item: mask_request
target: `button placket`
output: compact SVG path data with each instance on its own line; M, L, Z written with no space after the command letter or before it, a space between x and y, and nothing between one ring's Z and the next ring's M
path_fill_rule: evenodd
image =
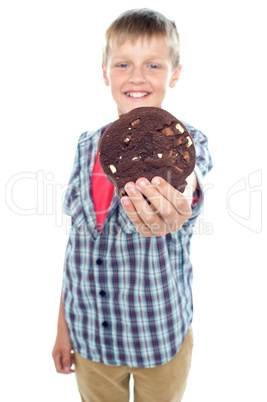
M97 258L95 261L96 263L99 267L103 264L103 260L101 258ZM99 294L103 299L104 297L106 294L106 293L102 288L100 292L99 290ZM107 321L103 321L102 324L103 327L106 328L108 327L108 323Z

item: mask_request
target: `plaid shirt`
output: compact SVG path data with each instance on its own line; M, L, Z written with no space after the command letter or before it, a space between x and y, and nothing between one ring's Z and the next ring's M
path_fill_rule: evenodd
M197 176L201 194L197 203L193 205L191 218L185 222L181 230L161 237L145 238L138 233L125 212L115 192L102 229L98 232L96 217L91 193L92 173L100 137L105 128L92 132L86 132L79 138L73 169L63 204L63 211L71 216L72 222L65 258L65 268L63 282L64 310L73 346L78 353L88 359L110 365L124 365L132 367L154 367L168 362L178 351L191 325L193 312L192 289L192 266L190 260L190 242L195 222L202 209L203 203L203 176L211 169L212 164L207 145L207 139L201 132L186 124L195 144L197 159L195 171Z

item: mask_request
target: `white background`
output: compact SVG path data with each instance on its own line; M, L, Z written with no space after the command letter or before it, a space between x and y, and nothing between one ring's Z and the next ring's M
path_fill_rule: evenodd
M262 1L232 1L187 0L94 2L77 0L13 1L0 3L1 71L1 227L2 237L0 294L1 298L1 400L6 402L22 400L44 402L50 401L79 402L74 375L64 376L56 373L51 355L56 333L63 263L69 220L60 211L62 198L71 170L78 136L84 131L98 128L116 118L116 109L108 89L103 85L101 73L101 47L105 29L118 14L133 7L154 8L176 22L181 36L182 72L177 88L171 90L163 106L177 117L193 124L208 136L215 169L206 178L206 205L197 227L192 246L192 260L194 264L194 329L195 341L193 361L184 402L267 401L266 381L266 305L266 217L262 207L266 202L266 118L266 10Z

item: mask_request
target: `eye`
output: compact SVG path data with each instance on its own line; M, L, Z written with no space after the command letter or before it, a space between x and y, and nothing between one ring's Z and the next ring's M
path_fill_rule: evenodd
M159 67L155 64L151 64L150 63L149 68L153 69L157 69Z
M128 64L126 63L120 63L118 66L122 68L124 68L128 67Z

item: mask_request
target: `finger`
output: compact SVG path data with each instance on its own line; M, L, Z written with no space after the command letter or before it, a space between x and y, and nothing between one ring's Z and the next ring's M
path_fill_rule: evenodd
M165 222L169 223L169 220L172 219L172 221L176 214L177 218L178 216L176 210L170 201L170 196L167 196L166 192L161 194L154 185L151 184L146 178L141 178L136 181L137 186L142 192L145 196L150 202L150 207L152 211L157 213Z
M136 213L136 218L133 214L134 219L140 219L150 228L157 228L161 225L162 221L161 217L156 214L155 211L143 197L144 192L142 193L137 186L133 183L127 183L125 188L130 199L135 209ZM145 179L148 183L150 182ZM148 200L151 201L151 199Z
M73 373L75 371L74 370L70 368L74 361L72 356L69 352L65 351L67 352L62 352L53 354L54 363L56 368L56 370L58 373L65 374Z
M146 237L151 236L151 233L149 229L140 217L137 212L130 198L126 196L123 196L121 200L122 205L129 218L130 218L135 227L140 234Z
M150 183L147 179L141 178L137 180L137 186L149 200L152 204L150 206L152 210L156 212L157 217L162 221L160 222L161 228L160 235L165 234L171 231L176 231L180 229L182 225L184 220L179 213L171 201L173 200L175 191L177 191L165 181L166 187L165 191L159 192L155 186ZM157 182L160 184L160 181Z
M66 374L73 373L74 371L71 367L74 361L74 358L72 353L70 352L72 351L67 351L63 353L62 363L64 371Z
M139 223L144 223L139 216L131 199L129 196L124 196L121 198L121 202L124 209L127 214L132 221Z
M128 214L131 218L131 219L137 217L139 210L138 206L141 207L141 206L145 200L142 194L133 182L130 182L125 185L125 189L128 195L129 196L126 196L122 197L122 202Z
M55 354L57 355L53 355L54 362L56 369L57 372L59 373L63 373L63 369L62 358L61 354Z
M173 206L179 214L186 218L190 217L191 213L191 204L187 198L186 193L185 195L176 189L163 179L164 178L158 177L154 177L151 182L162 196L168 200Z
M151 229L143 220L139 214L140 210L140 205L139 207L131 201L135 199L134 194L130 194L130 192L128 188L128 193L132 196L132 200L129 196L125 196L121 198L122 205L129 218L130 218L136 229L141 235L145 237L149 237L157 235L160 235L162 232L162 228L158 226L160 225L154 223L153 226L153 232ZM145 202L145 204L142 208L146 208L148 204L147 203L144 199L145 198L141 195L139 200L140 204ZM155 209L151 203L150 208L150 212L151 214L151 209ZM136 207L139 208L139 213L136 209ZM134 185L134 183L131 184Z

